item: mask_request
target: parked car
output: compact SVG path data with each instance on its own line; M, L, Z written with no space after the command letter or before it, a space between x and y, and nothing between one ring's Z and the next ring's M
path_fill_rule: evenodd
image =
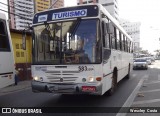
M143 57L143 59L146 59L148 64L149 65L153 64L151 63L153 62L151 57Z
M133 64L133 70L138 69L146 69L147 71L148 67L148 64L147 59L143 58L139 58L135 59L135 60Z
M156 60L160 60L160 56L158 56L154 59Z

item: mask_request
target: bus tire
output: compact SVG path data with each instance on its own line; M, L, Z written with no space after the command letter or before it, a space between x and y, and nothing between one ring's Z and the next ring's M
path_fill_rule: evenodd
M130 77L130 65L129 63L128 70L128 74L126 75L126 79L129 79Z
M112 83L111 87L108 92L109 97L110 96L113 95L113 94L115 91L117 87L117 71L118 70L114 69L112 77Z

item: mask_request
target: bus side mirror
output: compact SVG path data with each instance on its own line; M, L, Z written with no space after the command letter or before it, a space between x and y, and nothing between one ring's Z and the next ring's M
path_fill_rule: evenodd
M26 50L26 33L25 28L22 33L22 49L25 50Z

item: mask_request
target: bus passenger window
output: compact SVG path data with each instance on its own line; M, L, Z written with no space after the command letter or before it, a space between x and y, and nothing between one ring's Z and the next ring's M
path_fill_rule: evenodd
M127 42L128 38L126 38L125 43L125 51L128 52L128 40Z
M117 50L120 50L120 40L119 35L120 33L118 29L116 29L116 31L117 37L116 35L117 39Z
M116 33L116 27L114 27L114 45L116 46L112 46L115 48L112 49L117 49L117 33L116 35L117 31Z
M123 36L123 41L122 39L123 47L123 51L125 51L125 36Z
M0 51L9 51L10 49L8 36L6 32L6 30L5 21L1 20L0 21L0 28L1 26L0 33Z
M120 31L119 34L119 38L120 50L122 50L122 41L121 43L122 39L122 35L121 37L122 33Z
M107 47L106 46L105 42L106 44L105 39L105 35L106 35L105 31L106 27L105 29L105 24L106 23L102 22L102 35L103 43L103 47Z

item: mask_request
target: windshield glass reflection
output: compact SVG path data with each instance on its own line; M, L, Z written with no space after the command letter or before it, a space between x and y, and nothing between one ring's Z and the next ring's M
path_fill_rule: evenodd
M64 22L58 23L46 24L34 27L34 45L33 49L34 53L34 63L55 64L73 64L94 63L100 63L101 61L101 48L99 30L99 21L95 19L91 19L93 20L80 20Z

